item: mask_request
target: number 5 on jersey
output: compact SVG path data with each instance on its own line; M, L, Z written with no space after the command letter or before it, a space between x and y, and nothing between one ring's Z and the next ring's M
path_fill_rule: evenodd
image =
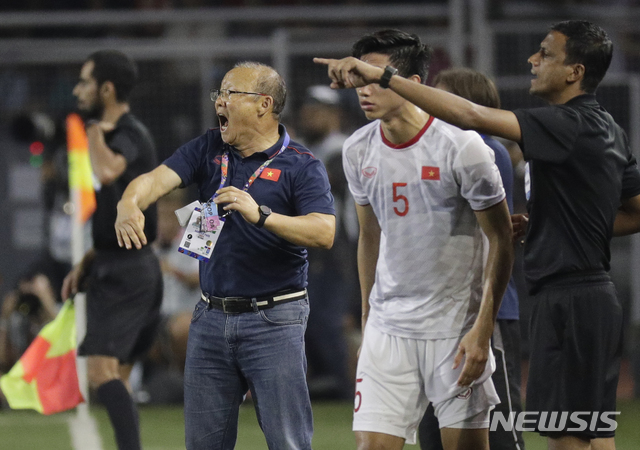
M408 213L409 209L409 202L406 196L401 194L401 188L405 188L407 185L407 183L393 183L393 203L399 203L393 209L395 213L399 216L404 216Z

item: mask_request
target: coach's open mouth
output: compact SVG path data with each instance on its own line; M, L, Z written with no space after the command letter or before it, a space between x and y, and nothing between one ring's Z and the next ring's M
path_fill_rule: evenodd
M223 132L227 130L229 122L227 117L220 113L217 115L219 120L220 126L220 130Z

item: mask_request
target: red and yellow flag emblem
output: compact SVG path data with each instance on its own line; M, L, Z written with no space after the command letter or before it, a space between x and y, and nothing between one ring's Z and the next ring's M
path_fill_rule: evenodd
M273 169L266 167L263 171L260 176L260 178L267 179L273 181L278 181L281 173L281 170L277 169Z
M68 299L56 318L43 328L19 360L8 373L0 378L0 387L12 409L33 409L43 414L47 415L71 409L84 401L79 385L76 367L76 332L74 304Z
M440 171L439 167L429 166L422 166L422 170L421 179L424 180L440 180Z

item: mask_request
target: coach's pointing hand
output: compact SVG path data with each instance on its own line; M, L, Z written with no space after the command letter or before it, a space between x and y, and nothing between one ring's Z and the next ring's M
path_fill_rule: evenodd
M314 58L313 61L318 64L323 64L327 65L328 71L328 75L332 81L330 87L335 89L340 88L356 88L379 82L385 69L371 65L353 57L348 57L338 60L334 59Z

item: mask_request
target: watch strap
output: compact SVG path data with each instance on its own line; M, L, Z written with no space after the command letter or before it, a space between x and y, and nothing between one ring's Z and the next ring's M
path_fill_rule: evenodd
M258 208L259 212L259 219L256 223L255 226L258 228L262 228L267 218L268 216L269 218L270 212L267 214L266 214L263 212L261 207Z
M385 88L385 89L389 87L389 84L392 77L398 73L398 69L395 68L391 66L386 66L382 76L380 79L379 83L380 87Z

